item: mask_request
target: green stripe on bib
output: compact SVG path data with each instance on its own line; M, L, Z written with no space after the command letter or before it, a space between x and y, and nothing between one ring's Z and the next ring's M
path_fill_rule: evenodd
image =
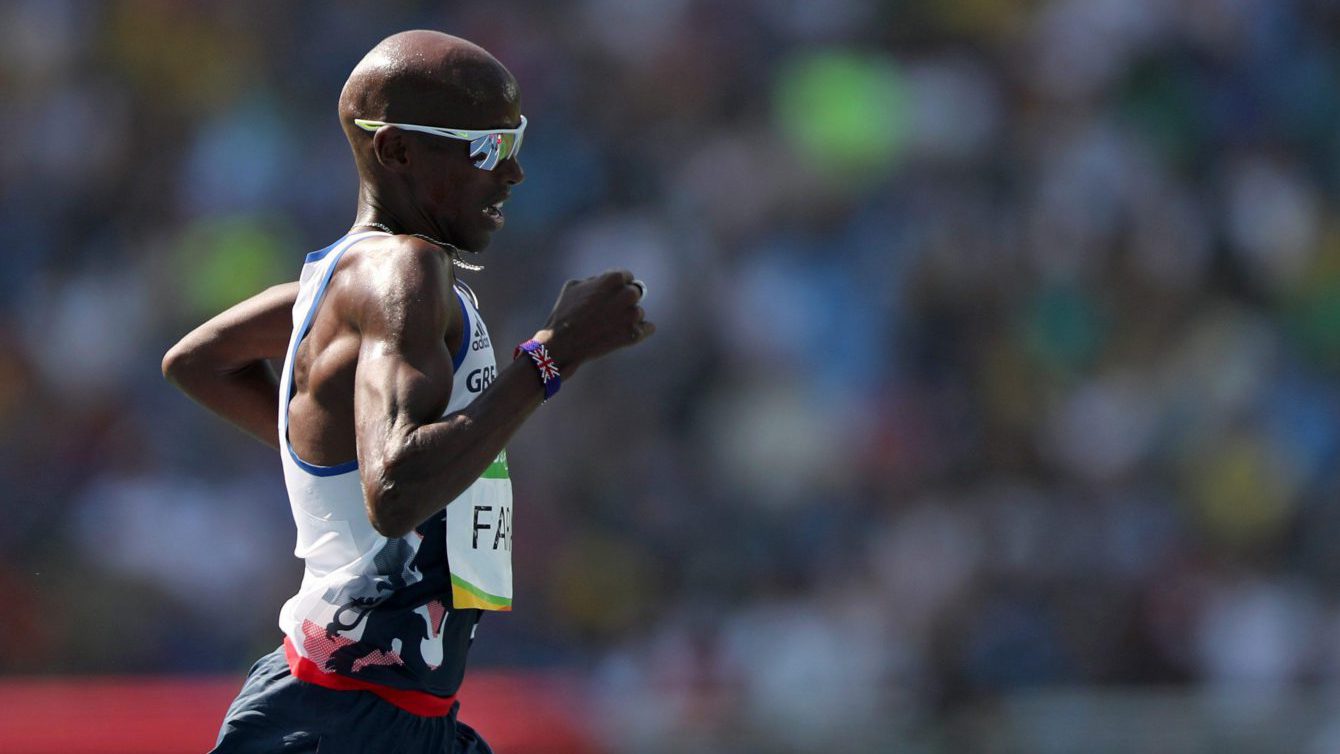
M485 470L480 478L485 479L510 479L506 453L505 449Z

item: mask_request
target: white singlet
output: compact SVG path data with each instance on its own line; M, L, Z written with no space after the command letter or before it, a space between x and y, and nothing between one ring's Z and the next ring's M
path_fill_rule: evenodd
M481 610L511 610L512 496L504 451L468 489L405 537L389 539L376 531L368 520L356 458L337 466L318 466L301 460L288 441L288 404L291 399L295 354L308 332L342 256L359 241L388 234L374 231L352 234L305 259L293 313L293 330L281 378L278 426L284 475L297 532L295 554L306 563L301 588L282 608L279 620L291 669L298 678L337 688L366 688L418 714L442 714L463 677L465 658ZM473 293L459 284L456 293L465 323L463 342L453 355L455 371L450 401L443 415L464 409L493 381L497 372L492 346Z

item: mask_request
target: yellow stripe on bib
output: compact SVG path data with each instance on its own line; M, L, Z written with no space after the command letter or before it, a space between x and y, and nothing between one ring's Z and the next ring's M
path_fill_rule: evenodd
M452 587L452 599L453 607L457 609L470 608L498 611L510 611L512 600L508 598L491 595L452 573L451 577Z

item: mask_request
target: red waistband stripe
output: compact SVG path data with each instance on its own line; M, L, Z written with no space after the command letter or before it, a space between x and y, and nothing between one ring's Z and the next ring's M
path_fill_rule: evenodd
M455 695L443 697L420 691L395 688L325 671L309 659L300 655L289 638L285 636L284 643L285 656L290 670L294 677L305 682L331 689L349 691L358 690L371 692L404 711L423 717L440 717L449 715L457 699Z

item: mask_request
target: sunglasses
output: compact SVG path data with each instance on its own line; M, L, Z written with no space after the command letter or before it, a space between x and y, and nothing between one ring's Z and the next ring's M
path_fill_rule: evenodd
M519 153L527 123L525 116L521 116L521 122L518 128L510 129L467 130L360 119L354 119L354 124L365 131L374 132L384 127L393 127L470 142L470 157L475 160L476 167L485 170L493 170L499 162L513 157Z

